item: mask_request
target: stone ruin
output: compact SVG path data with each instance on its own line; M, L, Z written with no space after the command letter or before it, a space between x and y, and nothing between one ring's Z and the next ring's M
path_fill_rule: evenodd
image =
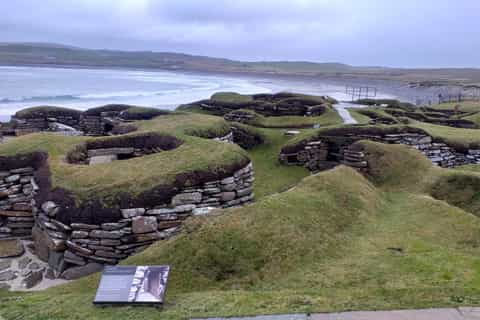
M203 100L190 104L190 106L195 106L212 114L223 116L233 111L237 111L243 109L250 110L267 117L282 116L319 116L323 114L331 104L337 102L329 97L321 97L313 98L301 95L289 93L278 93L276 94L258 94L252 95L250 101L231 102L214 99Z
M67 162L75 164L85 164L92 165L111 162L117 160L125 160L146 155L168 151L178 148L183 142L175 137L171 136L154 133L131 135L106 139L93 140L79 146L67 154Z
M90 208L87 215L80 214L67 204L56 200L49 200L49 186L45 179L45 172L49 172L46 162L46 155L28 156L29 161L15 161L17 158L0 157L1 175L0 237L4 239L33 238L33 250L36 261L32 262L32 256L28 256L30 267L15 271L3 269L3 264L11 266L11 261L3 262L0 258L0 287L20 278L25 288L33 287L45 277L51 279L75 279L101 270L104 264L116 264L130 255L140 252L156 241L167 239L178 233L183 223L189 216L206 214L215 208L226 208L245 204L254 200L253 188L254 172L251 163L222 176L211 174L205 175L208 179L189 186L164 191L170 195L167 200L141 207L124 207L109 209L107 216L102 216L102 209ZM14 263L20 265L20 260Z
M456 151L453 147L441 142L434 142L431 136L425 133L415 132L379 133L372 134L352 133L339 134L338 136L329 135L328 133L310 141L305 141L297 145L284 148L281 152L279 158L280 162L287 165L303 165L311 171L317 171L331 168L339 164L344 164L365 171L369 164L365 161L365 155L361 152L354 151L350 147L354 142L362 140L368 140L390 144L402 144L410 146L418 150L422 153L436 165L441 167L448 168L469 164L480 164L480 149L469 149L463 152Z
M135 128L123 124L137 120L147 120L160 115L166 114L166 111L154 109L147 109L140 113L133 113L128 111L132 108L140 108L127 105L106 105L106 106L90 109L84 112L76 110L57 107L37 107L26 109L16 113L12 118L11 123L3 126L2 131L4 135L22 135L31 133L44 131L57 132L67 135L78 135L103 136L113 134L124 134L136 130Z

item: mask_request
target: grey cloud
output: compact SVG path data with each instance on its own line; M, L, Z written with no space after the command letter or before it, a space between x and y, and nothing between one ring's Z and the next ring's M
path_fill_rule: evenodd
M199 0L73 0L69 1L55 0L17 0L0 4L0 10L5 13L0 22L0 41L26 41L59 42L77 46L131 50L181 51L188 53L217 56L248 60L298 60L335 61L360 65L423 66L480 66L477 56L480 49L478 37L480 4L479 0L405 0L401 1L367 0Z

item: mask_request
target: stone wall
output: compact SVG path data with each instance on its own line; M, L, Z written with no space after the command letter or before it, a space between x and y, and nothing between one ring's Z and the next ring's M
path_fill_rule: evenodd
M34 221L33 213L34 195L38 188L33 176L34 168L29 167L19 168L6 171L0 171L0 239L16 237L30 236Z
M359 140L368 140L392 144L401 144L408 145L420 151L431 160L434 164L445 168L449 168L467 164L480 164L480 150L471 149L464 153L458 152L453 148L443 143L435 143L429 135L417 133L397 133L395 134L377 134L373 135L361 134L351 134L341 137L325 136L305 143L300 149L289 152L284 150L280 154L279 159L281 163L289 165L302 165L313 171L328 169L340 163L352 166L358 168L366 168L367 164L364 160L362 155L357 154L349 149L350 145Z
M58 220L56 216L60 209L57 204L51 201L44 202L36 212L33 232L36 254L43 260L48 262L55 271L56 276L72 279L98 270L98 264L115 264L128 256L143 250L155 241L166 239L178 232L184 220L193 215L207 214L213 208L237 206L252 201L254 196L253 191L254 172L251 163L245 167L235 172L232 176L190 187L181 189L176 195L171 198L168 204L162 204L148 208L130 208L118 209L122 218L118 221L99 224L88 224L72 222L67 225Z
M75 130L80 130L80 118L76 116L59 115L54 117L42 116L37 117L33 118L20 118L12 117L12 122L13 120L16 135L28 134L29 133L45 131L56 131L58 124L63 124L61 125L67 126Z

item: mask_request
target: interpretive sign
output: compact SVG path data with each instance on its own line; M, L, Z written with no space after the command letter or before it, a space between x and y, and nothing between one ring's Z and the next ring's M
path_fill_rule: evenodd
M163 304L170 268L169 266L106 266L103 272L94 302L94 304Z

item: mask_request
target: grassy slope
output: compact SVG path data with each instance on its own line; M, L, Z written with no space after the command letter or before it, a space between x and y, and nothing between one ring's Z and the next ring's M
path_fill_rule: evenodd
M137 158L92 166L67 164L63 159L66 153L80 143L93 138L79 137L67 137L43 133L24 136L20 137L0 146L0 155L10 155L37 150L45 150L50 154L49 162L52 173L52 182L55 187L63 187L73 192L80 199L99 198L108 203L110 198L120 191L135 195L156 185L171 182L178 173L198 169L221 170L222 166L234 163L246 157L246 153L237 146L187 135L194 134L205 136L227 133L229 129L225 122L220 118L196 114L173 114L156 118L150 121L139 121L139 132L159 132L176 135L185 141L178 149Z
M480 220L472 214L431 197L432 186L442 177L457 171L435 168L416 151L403 146L362 142L373 168L368 180L349 168L341 167L306 178L296 187L284 193L268 196L247 207L226 210L222 216L191 219L186 232L172 240L155 244L144 252L127 260L124 264L152 264L169 263L173 266L166 306L162 313L151 309L126 307L98 309L90 304L98 282L98 275L39 293L28 294L6 293L0 296L0 314L6 318L43 319L121 319L138 318L161 319L291 312L304 312L358 309L381 309L468 305L480 305Z
M278 156L283 145L293 138L290 136L285 136L283 130L255 128L266 138L265 143L256 147L248 152L249 158L253 161L256 179L254 189L256 197L259 198L278 192L284 191L297 184L301 179L309 174L308 170L302 167L281 165L278 161Z

